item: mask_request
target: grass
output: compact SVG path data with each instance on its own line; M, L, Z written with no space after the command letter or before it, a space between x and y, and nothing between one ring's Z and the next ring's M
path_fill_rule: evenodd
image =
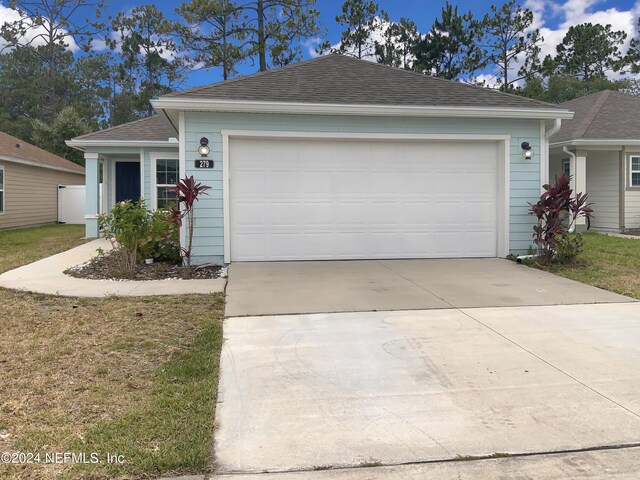
M576 265L553 265L548 270L555 274L624 295L640 299L640 239L629 239L610 236L592 232L583 233L584 245L584 251L579 256Z
M62 252L86 242L84 238L84 225L47 225L49 226L0 231L0 273L54 254Z
M38 295L0 289L0 451L44 453L66 452L98 454L99 464L56 464L0 465L0 479L133 479L206 472L210 461L222 333L223 297L219 295L167 297L83 299ZM46 235L47 230L0 232L0 246L9 245L10 249L0 248L0 265L5 269L17 266L19 257L24 262L62 250L61 245L74 246L78 231L65 226L52 231L57 239L54 243ZM125 463L106 463L106 454L121 456ZM12 236L20 232L18 247Z

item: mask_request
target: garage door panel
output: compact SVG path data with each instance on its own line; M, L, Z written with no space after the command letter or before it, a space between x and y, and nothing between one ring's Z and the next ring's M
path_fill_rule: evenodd
M277 139L230 139L230 223L231 257L232 261L315 259L488 257L496 255L497 227L497 146L495 142L387 142Z
M265 211L265 220L266 224L275 227L289 226L290 227L297 227L300 223L302 218L300 214L300 207L297 201L295 202L271 202L269 206Z

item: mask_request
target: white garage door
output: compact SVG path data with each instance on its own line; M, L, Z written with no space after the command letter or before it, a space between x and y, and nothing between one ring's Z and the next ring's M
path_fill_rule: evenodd
M418 141L326 140L231 138L229 143L230 225L231 261L267 261L290 260L491 257L497 256L497 205L498 191L497 170L498 142Z

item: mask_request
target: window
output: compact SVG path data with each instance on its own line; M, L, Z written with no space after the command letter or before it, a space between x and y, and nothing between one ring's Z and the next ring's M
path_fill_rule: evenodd
M3 214L5 210L5 188L4 171L4 167L0 165L0 214Z
M178 159L158 159L156 162L156 208L159 209L169 208L173 204L175 204L176 200L175 195L168 191L169 187L174 187L178 179Z
M640 187L640 156L630 156L630 187Z
M565 176L570 177L571 175L570 160L566 159L568 160L563 160L562 165L562 171Z

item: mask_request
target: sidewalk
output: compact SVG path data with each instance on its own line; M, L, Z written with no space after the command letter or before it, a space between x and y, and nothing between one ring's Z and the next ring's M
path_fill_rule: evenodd
M84 263L97 255L96 249L101 248L106 251L111 249L110 241L103 239L97 239L67 251L12 270L0 275L0 287L39 293L66 296L89 297L124 296L146 296L196 294L206 294L223 292L226 285L226 278L202 280L169 280L135 281L91 280L71 277L62 273L69 268Z
M640 240L640 236L636 235L632 235L619 233L607 232L598 232L606 235L620 238L635 239Z

